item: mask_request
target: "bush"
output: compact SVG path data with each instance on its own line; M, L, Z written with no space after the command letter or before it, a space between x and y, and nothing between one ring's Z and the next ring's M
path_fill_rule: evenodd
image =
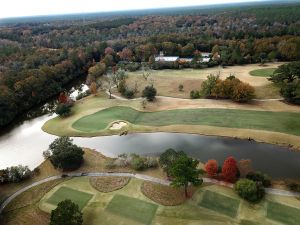
M129 63L128 65L127 63L124 67L124 69L129 71L132 72L136 71L141 68L139 67L142 66L138 63Z
M295 182L289 182L287 185L290 190L293 191L300 192L300 184Z
M193 90L190 92L190 98L193 99L199 99L201 97L200 92L201 91Z
M135 170L140 171L145 169L146 167L145 163L145 159L140 157L134 157L131 162L131 167Z
M263 198L265 193L263 186L260 184L248 179L240 179L239 182L238 180L234 186L235 191L237 192L239 196L248 201L253 202L257 202Z
M105 168L110 169L114 169L116 167L115 163L115 159L107 159L107 161L105 163Z
M153 85L149 86L146 86L142 93L142 97L145 97L148 101L152 101L154 100L157 93L156 89L153 86Z
M154 168L158 167L158 162L156 158L152 157L146 157L145 164L146 168Z
M127 88L123 94L126 98L131 99L133 98L135 94L134 90L128 89Z
M71 111L71 104L70 106L67 102L67 104L58 104L55 110L55 113L59 115L59 116L66 117L70 115Z
M256 182L261 182L261 183L264 187L268 187L271 186L271 179L268 175L258 171L259 172L249 172L246 176L246 178L252 180Z
M178 90L181 92L182 92L184 88L183 84L181 84L178 86Z
M83 161L83 153L84 155L83 149L72 143L72 140L68 137L61 137L56 139L50 144L49 149L51 152L50 160L54 167L57 168L65 170L72 170L76 169L80 167Z

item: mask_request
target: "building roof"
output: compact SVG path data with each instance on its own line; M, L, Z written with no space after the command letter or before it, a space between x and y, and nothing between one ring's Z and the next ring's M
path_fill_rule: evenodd
M157 56L156 58L155 56L155 61L164 61L173 62L178 60L179 58L179 56Z

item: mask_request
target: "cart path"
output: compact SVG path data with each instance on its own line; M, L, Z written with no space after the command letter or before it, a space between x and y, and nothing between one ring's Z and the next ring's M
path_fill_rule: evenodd
M97 172L92 172L90 173L68 173L64 175L66 177L105 177L109 176L111 177L116 176L129 177L138 179L152 182L163 185L170 185L171 183L170 181L141 174L131 173L119 173ZM52 176L33 183L19 190L6 199L0 206L0 214L2 213L4 209L11 201L24 192L30 189L31 188L50 181L56 180L61 178L63 177L59 175L57 176ZM266 193L271 194L283 196L298 197L300 197L300 193L299 193L288 191L278 189L266 188ZM206 183L211 183L232 188L233 188L233 184L213 179L209 178L203 178L203 182Z

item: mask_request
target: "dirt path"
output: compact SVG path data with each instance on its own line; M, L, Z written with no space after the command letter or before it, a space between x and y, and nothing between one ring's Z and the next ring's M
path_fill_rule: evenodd
M108 177L106 176L112 177L116 176L118 177L122 176L123 177L129 177L138 179L152 182L163 185L170 185L170 181L153 177L147 175L131 173L118 173L96 172L92 172L90 173L69 173L64 175L67 177L86 177L84 176L91 177ZM50 181L62 178L62 176L52 176L39 181L33 183L19 190L5 200L0 206L0 214L1 214L7 205L18 196L31 188ZM276 195L283 196L296 197L300 197L300 193L299 193L288 191L277 189L266 188L266 193ZM209 178L203 178L203 182L206 183L211 183L232 188L233 188L233 184Z

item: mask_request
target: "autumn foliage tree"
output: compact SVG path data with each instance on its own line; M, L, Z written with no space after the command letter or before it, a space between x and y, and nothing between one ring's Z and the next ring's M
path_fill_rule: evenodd
M68 97L65 92L61 92L58 98L59 104L66 104L68 101Z
M231 156L226 159L225 160L223 164L222 171L222 175L224 180L230 182L234 182L236 180L238 173L238 169L236 160Z
M218 165L216 160L208 160L206 164L205 165L205 170L207 174L211 177L215 177L217 175L218 169Z
M97 94L97 86L96 82L92 82L89 88L91 93L95 95Z

